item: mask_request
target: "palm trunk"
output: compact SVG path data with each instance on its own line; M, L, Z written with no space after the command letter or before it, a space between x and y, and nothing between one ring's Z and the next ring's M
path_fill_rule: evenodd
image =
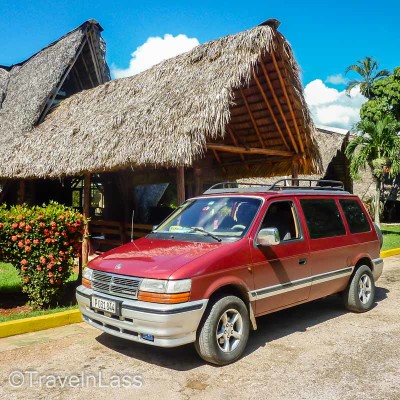
M380 206L381 188L381 184L380 179L376 178L376 186L375 205L374 204L375 213L374 220L377 225L380 226Z

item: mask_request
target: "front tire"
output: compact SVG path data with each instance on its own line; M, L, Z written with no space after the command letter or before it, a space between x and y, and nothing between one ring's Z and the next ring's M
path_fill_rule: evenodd
M348 310L359 313L365 312L371 309L374 303L375 297L375 281L372 273L369 267L364 264L357 269L344 294L344 298L345 306Z
M219 299L212 306L199 329L195 346L196 349L201 358L208 362L219 365L225 365L234 362L242 355L247 343L250 329L249 312L244 302L239 298L235 296L227 296Z

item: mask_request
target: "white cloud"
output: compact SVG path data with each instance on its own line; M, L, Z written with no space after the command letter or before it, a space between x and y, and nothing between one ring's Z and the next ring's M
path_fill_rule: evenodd
M334 85L347 84L348 80L349 79L345 78L342 74L338 74L334 75L329 75L325 81L326 83L330 83Z
M305 88L305 97L313 116L314 121L316 125L328 125L334 127L345 129L350 129L359 119L359 111L363 103L367 100L360 92L358 88L352 89L350 98L346 95L344 90L342 91L326 86L322 80L317 79L307 84Z
M176 36L169 34L165 34L164 37L149 37L144 44L136 48L136 49L131 55L131 60L127 69L120 69L113 65L111 69L114 77L119 78L130 76L139 73L164 60L188 51L199 44L198 38L188 38L185 34L180 34Z

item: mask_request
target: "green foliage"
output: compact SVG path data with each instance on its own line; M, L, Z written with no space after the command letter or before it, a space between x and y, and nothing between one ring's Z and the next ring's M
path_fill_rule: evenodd
M357 64L351 65L346 69L345 73L354 72L358 74L362 79L360 80L352 80L348 82L346 89L346 94L350 95L351 90L356 87L360 87L361 94L370 99L374 96L373 91L373 87L374 83L378 82L382 79L390 75L390 73L388 70L384 70L378 71L379 67L377 61L371 57L367 57L363 59L358 61L357 60Z
M13 206L8 208L4 205L0 207L0 260L14 265L18 271L23 284L22 290L27 294L31 304L37 307L45 307L56 304L61 296L62 290L71 273L74 258L80 256L82 237L84 230L85 221L82 215L73 209L52 202L48 205L30 207L26 205Z
M394 68L394 73L391 75L374 83L372 87L372 98L362 106L360 113L362 119L376 122L383 119L386 115L390 115L399 122L400 120L400 67Z
M345 153L350 161L350 174L355 178L359 178L359 171L369 165L373 170L374 176L380 181L385 173L389 173L390 177L400 173L400 137L397 132L400 128L400 124L390 116L386 116L384 119L375 123L368 120L362 120L357 124L356 128L359 133L349 143L346 149Z

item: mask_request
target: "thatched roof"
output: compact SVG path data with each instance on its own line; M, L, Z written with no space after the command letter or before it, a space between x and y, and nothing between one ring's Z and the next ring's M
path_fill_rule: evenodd
M288 43L278 31L273 21L246 31L206 43L186 53L165 61L138 75L108 82L93 89L83 91L65 100L38 126L18 138L12 153L4 155L0 168L0 177L54 177L112 170L128 167L161 167L190 166L207 152L214 154L216 167L228 175L274 175L288 173L294 160L299 163L300 173L309 173L317 168L319 157L313 138L313 125L305 102L299 77L299 70Z
M0 157L2 158L6 155L13 157L17 156L18 148L25 140L25 133L30 131L45 113L62 98L74 93L84 88L91 88L110 79L107 65L104 58L104 43L100 35L102 29L96 21L92 20L86 22L66 35L51 44L25 61L10 67L0 67ZM95 69L100 70L98 79Z

